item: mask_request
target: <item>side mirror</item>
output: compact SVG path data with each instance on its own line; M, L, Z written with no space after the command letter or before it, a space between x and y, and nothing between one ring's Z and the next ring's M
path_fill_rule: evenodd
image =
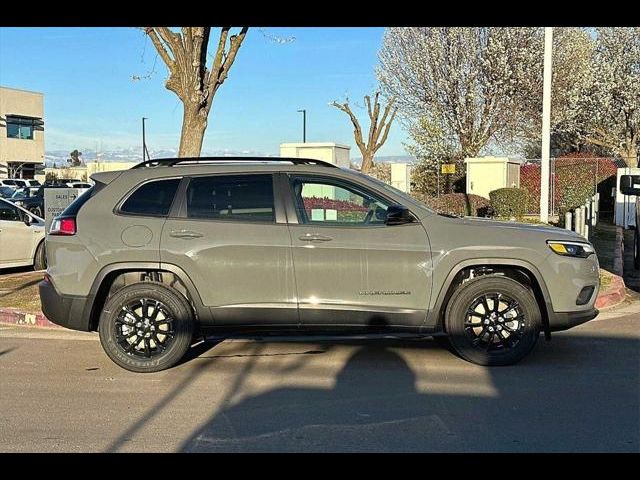
M624 195L640 195L640 175L622 175L620 178L620 192Z
M391 226L396 225L400 225L413 222L414 218L409 211L408 208L402 205L395 204L389 206L387 210L387 214L385 223Z

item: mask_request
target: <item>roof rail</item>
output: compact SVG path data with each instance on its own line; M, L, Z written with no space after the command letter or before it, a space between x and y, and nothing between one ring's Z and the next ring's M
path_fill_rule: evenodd
M281 157L237 157L228 156L224 157L194 157L172 158L154 159L145 161L135 165L132 169L164 166L169 167L181 164L231 163L252 162L289 162L295 165L314 165L326 167L337 168L335 164L320 160L305 158Z

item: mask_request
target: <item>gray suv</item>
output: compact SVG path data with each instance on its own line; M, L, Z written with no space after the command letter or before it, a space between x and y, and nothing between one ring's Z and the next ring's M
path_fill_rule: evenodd
M46 238L47 272L39 287L43 311L51 321L74 330L97 331L106 354L118 365L135 372L154 372L176 365L196 339L204 335L311 334L383 334L437 337L464 359L482 365L515 364L532 350L541 332L549 339L552 332L567 329L594 318L598 313L594 306L599 287L598 261L592 245L580 235L559 228L441 215L400 191L371 177L317 160L293 158L227 158L173 159L146 161L130 170L93 174L94 185L55 219Z

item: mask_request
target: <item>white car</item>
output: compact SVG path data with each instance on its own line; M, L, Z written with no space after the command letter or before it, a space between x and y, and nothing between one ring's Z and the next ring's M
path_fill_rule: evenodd
M14 189L18 188L18 186L15 180L16 179L0 179L0 186L4 186L9 187Z
M33 266L35 270L42 270L46 268L45 240L45 223L43 219L0 197L0 269L5 268L25 266Z

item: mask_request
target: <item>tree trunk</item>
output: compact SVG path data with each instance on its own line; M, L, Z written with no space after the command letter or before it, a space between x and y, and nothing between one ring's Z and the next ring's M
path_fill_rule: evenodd
M632 142L629 147L624 149L623 152L625 162L628 166L633 168L638 166L638 151L635 145Z
M373 154L371 153L365 153L364 155L363 153L363 158L360 172L367 174L370 171L373 164Z
M207 121L206 114L197 108L185 104L184 109L180 145L178 155L180 157L200 157L204 135L207 125Z

